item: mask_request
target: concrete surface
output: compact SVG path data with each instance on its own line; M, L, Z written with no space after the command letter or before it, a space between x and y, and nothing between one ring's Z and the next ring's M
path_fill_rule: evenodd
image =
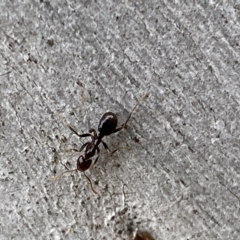
M131 239L135 229L148 231L155 240L220 239L240 239L240 186L240 150L240 83L239 79L240 71L240 2L234 1L84 1L60 1L5 0L0 2L0 102L0 178L0 239L65 239L96 240ZM52 176L57 175L69 168L74 170L79 153L69 151L73 147L80 147L87 139L78 139L67 127L67 123L76 128L80 134L89 130L88 118L92 127L97 128L101 115L109 109L117 114L121 124L137 101L146 91L150 93L149 98L134 112L127 129L106 138L109 148L126 147L112 156L101 146L100 158L95 167L85 173L92 179L94 188L100 195L93 194L86 178L80 172L67 174L57 181L48 180Z

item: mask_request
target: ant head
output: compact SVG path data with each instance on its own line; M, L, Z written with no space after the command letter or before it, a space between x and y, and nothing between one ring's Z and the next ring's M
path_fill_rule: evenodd
M91 164L92 164L92 160L91 159L85 160L82 155L78 158L77 163L77 170L81 172L83 172L90 168Z

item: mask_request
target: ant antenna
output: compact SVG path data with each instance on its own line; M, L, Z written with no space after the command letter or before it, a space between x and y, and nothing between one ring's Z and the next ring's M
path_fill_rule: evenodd
M88 181L89 181L91 189L95 194L98 194L97 190L96 192L92 185L92 183L91 179L87 176L85 172L83 172Z
M131 111L126 121L123 125L125 128L127 124L132 115L132 114L138 105L143 101L149 96L149 93L145 93L142 97L142 98L139 99Z
M77 167L76 169L70 170L65 171L60 174L55 176L52 176L48 179L53 180L59 180L65 173L69 173L72 172L77 171Z

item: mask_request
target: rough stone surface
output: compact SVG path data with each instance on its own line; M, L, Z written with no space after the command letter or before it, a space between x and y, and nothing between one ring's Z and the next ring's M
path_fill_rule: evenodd
M219 239L240 239L240 163L240 79L240 4L232 1L76 1L15 0L0 2L0 150L0 239L32 239L129 240L136 229L148 231L156 240ZM55 182L48 179L66 170L65 166L74 170L79 153L70 151L71 147L79 148L87 140L77 138L67 127L67 123L76 128L80 134L89 130L88 118L92 127L97 128L101 115L109 109L119 116L119 123L123 122L138 99L147 91L151 95L137 109L129 122L127 129L105 138L109 148L126 147L112 156L101 146L100 158L95 167L85 173L92 178L94 188L100 195L93 194L86 178L80 173L67 174Z

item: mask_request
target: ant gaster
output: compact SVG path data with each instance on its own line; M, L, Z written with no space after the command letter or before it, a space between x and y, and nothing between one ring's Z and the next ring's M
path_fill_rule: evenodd
M92 186L91 180L86 176L85 171L89 169L91 166L96 164L98 160L100 151L99 146L101 142L106 150L110 151L110 150L105 142L102 140L104 137L120 131L121 130L127 127L127 124L133 112L137 106L143 100L148 97L148 93L147 93L137 102L129 114L128 118L127 119L123 124L118 127L117 128L118 122L117 116L113 113L109 112L104 113L99 122L98 128L98 132L97 134L96 130L91 128L88 133L80 134L74 129L70 126L68 126L71 131L81 138L86 137L91 137L91 141L85 142L79 150L75 149L73 150L80 152L84 150L83 154L78 157L77 162L77 168L73 170L69 170L64 172L59 176L57 178L64 174L64 173L69 172L75 171L77 170L81 172L84 172L85 177L87 178L91 185L92 190L95 194L96 192ZM97 156L95 159L93 164L92 162L92 158L97 152ZM118 150L119 148L111 152L111 154L112 154Z

